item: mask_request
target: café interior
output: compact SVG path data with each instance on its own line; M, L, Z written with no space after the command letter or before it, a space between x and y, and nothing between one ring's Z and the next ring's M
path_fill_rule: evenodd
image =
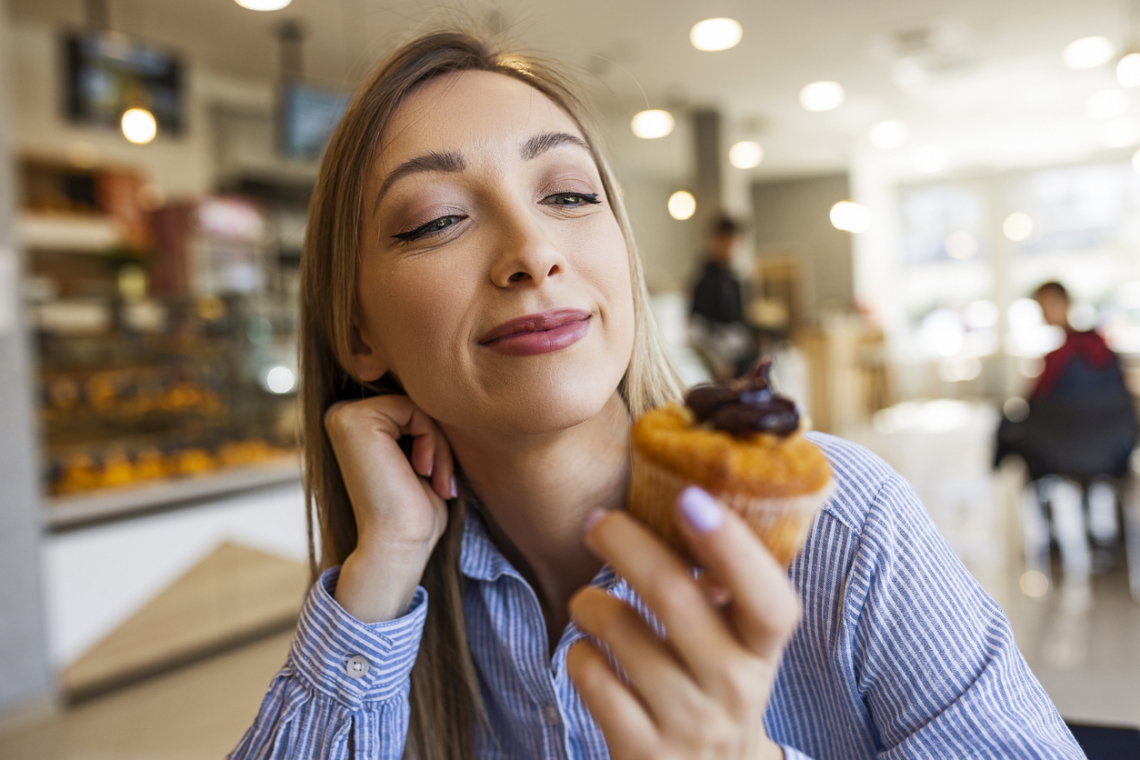
M523 0L3 0L0 4L0 434L0 573L0 756L11 760L103 758L216 758L229 753L253 720L269 682L283 664L311 577L299 444L297 303L307 209L325 145L355 88L400 42L441 25L473 30L551 59L581 86L595 111L640 250L653 309L675 367L689 386L733 376L732 361L770 356L777 390L796 401L812 428L864 445L909 480L949 547L1010 619L1020 651L1065 721L1137 751L1088 757L1140 757L1140 460L1080 482L1034 472L1019 456L995 457L1000 429L1026 420L1047 356L1067 340L1033 296L1043 282L1063 283L1072 331L1096 331L1116 355L1126 389L1140 395L1140 4L1134 0L809 0L793 3L580 0L571 6ZM734 352L693 324L692 295L717 218L736 222L728 266L742 285L742 348Z

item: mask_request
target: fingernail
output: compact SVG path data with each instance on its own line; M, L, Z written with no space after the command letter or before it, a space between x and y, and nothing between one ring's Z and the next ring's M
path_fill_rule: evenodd
M450 480L450 488L451 498L457 498L457 486L455 476L453 475Z
M714 498L701 488L691 486L682 491L679 497L679 503L681 511L689 523L697 532L706 533L718 528L723 521L723 510Z
M434 459L429 462L429 465L425 477L430 478L432 474L434 467Z
M583 523L583 528L585 532L589 532L594 527L606 516L605 510L599 509L594 509L588 513Z

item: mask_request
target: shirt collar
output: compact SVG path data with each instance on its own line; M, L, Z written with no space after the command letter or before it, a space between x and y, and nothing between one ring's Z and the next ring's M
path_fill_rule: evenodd
M486 532L481 519L473 510L469 510L464 521L464 531L461 539L460 570L464 576L472 580L494 582L504 574L526 582L522 576L491 541ZM607 564L602 567L591 583L592 586L608 590L624 585L612 567Z
M468 510L464 520L464 532L461 540L460 571L471 580L494 581L504 574L521 578L518 572L493 544L487 535L481 520L473 510Z

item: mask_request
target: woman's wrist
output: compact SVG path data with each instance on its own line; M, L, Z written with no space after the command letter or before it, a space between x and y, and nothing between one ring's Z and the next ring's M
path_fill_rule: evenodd
M349 615L366 624L387 622L403 616L411 604L427 561L415 556L400 556L398 552L373 550L359 547L347 557L342 565L334 596L335 600Z

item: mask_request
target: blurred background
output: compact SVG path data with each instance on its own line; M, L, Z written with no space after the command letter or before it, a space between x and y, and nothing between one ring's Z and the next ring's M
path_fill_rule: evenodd
M1140 7L1134 0L802 0L796 3L668 0L432 3L358 0L4 0L0 10L0 570L0 752L4 758L217 758L236 744L284 657L307 582L307 552L296 443L296 300L307 203L325 141L355 87L380 58L411 34L448 22L498 35L564 64L594 100L640 248L658 317L686 382L733 377L762 355L773 357L775 383L803 406L814 427L870 446L911 481L951 546L1011 618L1024 656L1068 721L1123 726L1140 725L1140 519L1128 456L1076 472L1028 467L1015 455L993 466L998 425L1016 429L1037 406L1045 357L1075 332L1095 330L1116 354L1123 388L1140 393ZM1068 324L1047 321L1034 291L1047 280L1064 283ZM1068 427L1073 448L1098 431ZM1131 395L1116 415L1133 420Z

